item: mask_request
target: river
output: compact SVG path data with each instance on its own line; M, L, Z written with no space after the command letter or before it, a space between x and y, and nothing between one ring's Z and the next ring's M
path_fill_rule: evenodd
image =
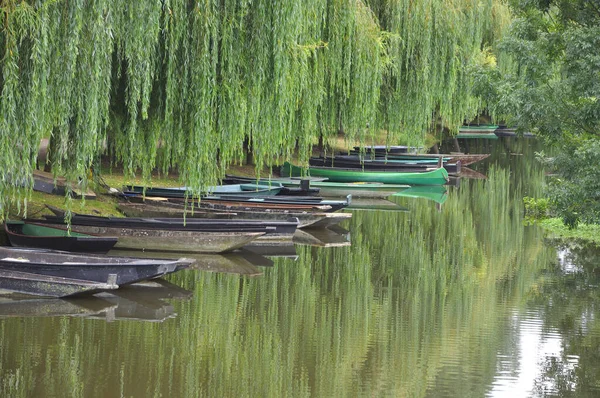
M488 180L462 180L438 200L392 197L399 210L355 210L351 220L342 225L351 245L332 247L295 245L295 255L270 258L259 265L239 257L206 257L199 269L184 270L167 278L168 283L120 292L118 297L76 301L40 300L18 305L0 301L0 395L8 397L296 397L397 396L406 397L576 397L600 396L600 345L598 248L548 239L536 225L524 225L522 197L540 195L544 173L534 159L538 144L528 139L506 139L470 144L493 154L477 168Z

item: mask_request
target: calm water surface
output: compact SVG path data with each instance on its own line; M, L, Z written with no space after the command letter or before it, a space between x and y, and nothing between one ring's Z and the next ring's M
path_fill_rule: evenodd
M494 155L477 169L489 179L463 181L435 200L395 197L391 199L401 211L355 211L338 243L350 238L351 246L327 247L296 245L296 257L201 257L198 270L187 270L169 277L167 283L120 291L118 295L78 301L44 300L16 303L0 302L0 395L10 397L70 396L93 397L236 397L331 396L483 397L600 396L599 250L593 247L549 241L536 226L524 226L522 196L540 193L543 172L533 161L534 141L502 140L489 147Z

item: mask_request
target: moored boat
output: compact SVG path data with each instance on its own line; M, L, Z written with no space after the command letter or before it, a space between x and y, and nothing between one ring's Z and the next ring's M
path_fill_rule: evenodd
M66 228L62 228L46 226L31 222L13 221L6 221L4 225L5 231L12 246L19 247L33 247L76 252L101 252L105 253L111 249L117 242L117 238L108 236L95 236L73 232L69 233Z
M219 253L234 250L243 246L265 234L269 234L269 239L279 239L292 236L299 223L297 219L291 219L287 221L229 220L189 219L175 218L102 217L76 214L71 217L71 229L76 232L100 235L110 235L119 237L116 248L124 248L144 250L169 251L187 251L203 253ZM59 209L51 208L57 216L45 216L44 223L64 225L64 213Z
M218 196L223 195L232 196L255 197L273 196L279 193L283 187L278 184L258 184L250 183L213 186L209 187L204 196ZM122 191L126 194L143 194L147 196L175 198L186 198L186 187L180 187L170 188L166 187L146 188L142 186L128 186Z
M335 213L299 211L276 210L264 211L266 210L234 209L230 210L222 209L200 208L186 207L181 204L168 202L155 204L141 203L121 203L118 207L127 217L155 217L159 218L166 217L172 218L177 217L195 218L214 219L245 220L284 221L290 218L297 218L299 223L297 228L310 228L319 227L325 225L333 225L351 217L351 214L345 213Z
M169 230L145 228L143 226L119 227L84 225L71 224L71 229L76 232L101 235L118 236L119 238L115 248L142 250L165 251L185 251L203 253L221 253L231 251L242 247L266 233L268 229L266 228L259 232L224 232L214 231L204 232L191 229L183 230ZM61 220L52 223L63 223L62 218Z
M345 197L350 194L352 198L383 198L410 187L409 185L397 184L369 183L362 182L358 183L348 183L332 182L324 178L279 177L270 180L281 184L285 187L299 187L304 184L309 184L309 186L319 189L323 197ZM229 179L240 181L246 177L228 176Z
M308 174L312 176L325 177L334 182L375 182L395 184L422 185L444 185L448 180L448 172L443 168L439 168L431 171L419 173L408 173L393 171L372 171L330 167L308 167ZM282 167L281 174L285 176L301 176L303 173L302 169L287 162Z
M379 171L383 170L387 171L410 172L427 172L443 166L449 174L456 174L460 173L461 165L461 161L455 163L443 162L443 159L440 159L440 164L419 163L410 161L390 158L376 158L372 159L355 155L338 155L334 157L312 157L309 161L309 166L322 167L330 167Z
M172 259L137 258L106 256L102 255L78 254L51 250L39 249L0 247L0 271L10 271L25 272L34 274L99 282L105 282L110 275L114 275L114 282L118 285L124 285L162 276L190 266L194 261L186 258Z
M375 159L401 160L419 162L433 164L437 164L441 158L443 162L455 163L459 161L463 167L483 160L490 156L490 154L468 154L460 153L438 154L428 154L406 154L402 155L394 154L379 154L375 155Z

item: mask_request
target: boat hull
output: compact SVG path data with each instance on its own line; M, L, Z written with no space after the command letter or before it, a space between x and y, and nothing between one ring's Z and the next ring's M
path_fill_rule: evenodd
M392 184L423 185L444 185L448 180L448 173L443 167L429 172L413 173L374 171L368 171L322 167L309 167L308 172L311 176L324 177L328 178L331 182L376 182ZM282 168L281 174L285 176L297 176L302 175L302 169L286 162Z
M41 225L34 223L12 222L6 222L4 226L7 235L12 246L19 247L32 247L77 252L86 252L107 253L117 242L117 237L82 236L68 235L66 229L52 227Z
M61 266L43 265L37 264L31 265L20 263L0 265L0 271L9 270L49 276L75 279L98 282L106 282L111 274L116 275L116 284L120 286L163 276L177 270L177 264L173 262L167 264L131 266L118 266L96 267L60 265Z
M297 228L307 228L322 225L332 225L348 218L348 214L344 213L291 212L283 211L267 211L235 210L230 211L215 209L196 209L192 212L191 208L186 210L184 206L171 203L166 203L154 206L143 204L137 204L125 203L119 205L119 209L127 216L132 217L183 217L184 213L186 218L212 218L219 219L223 218L233 220L237 219L283 221L293 217L299 219L299 224Z
M221 253L231 251L242 247L257 238L265 234L265 232L218 232L214 231L208 232L189 230L184 231L119 227L112 227L77 225L71 224L72 230L81 233L101 235L118 236L118 241L114 248L126 249L160 251L184 251L202 253Z

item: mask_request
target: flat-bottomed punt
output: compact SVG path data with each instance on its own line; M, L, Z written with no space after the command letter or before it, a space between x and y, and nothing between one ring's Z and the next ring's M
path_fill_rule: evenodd
M257 184L249 182L242 184L236 184L212 186L208 188L207 192L203 196L219 196L224 195L231 196L258 197L273 196L278 194L283 187L277 184ZM186 187L175 187L171 188L167 187L146 188L142 186L128 186L122 191L126 194L144 194L151 197L186 198Z
M190 266L195 260L185 258L171 259L138 258L80 254L42 249L0 247L0 271L10 271L25 272L34 274L99 282L107 282L109 275L114 275L116 285L125 285L162 276Z
M181 218L185 215L186 218L244 220L285 221L291 217L298 219L299 223L297 228L314 228L327 226L336 224L351 217L350 213L301 212L297 211L271 210L231 209L191 208L191 206L186 207L181 204L168 202L155 204L143 203L122 203L118 205L119 210L128 217Z
M95 236L73 232L69 233L66 228L51 227L35 223L18 221L6 221L4 225L5 231L12 246L19 247L32 247L77 252L86 252L107 253L117 242L117 238L108 236Z
M127 249L162 251L185 251L203 253L220 253L235 250L266 234L270 234L269 239L281 239L282 236L289 235L290 239L299 223L297 219L286 221L267 221L245 220L219 220L168 218L136 218L128 217L122 218L102 217L83 215L73 215L71 219L71 229L76 232L99 235L119 236L116 248ZM60 210L54 209L58 216L46 216L44 223L49 223L55 225L64 223L64 217Z

